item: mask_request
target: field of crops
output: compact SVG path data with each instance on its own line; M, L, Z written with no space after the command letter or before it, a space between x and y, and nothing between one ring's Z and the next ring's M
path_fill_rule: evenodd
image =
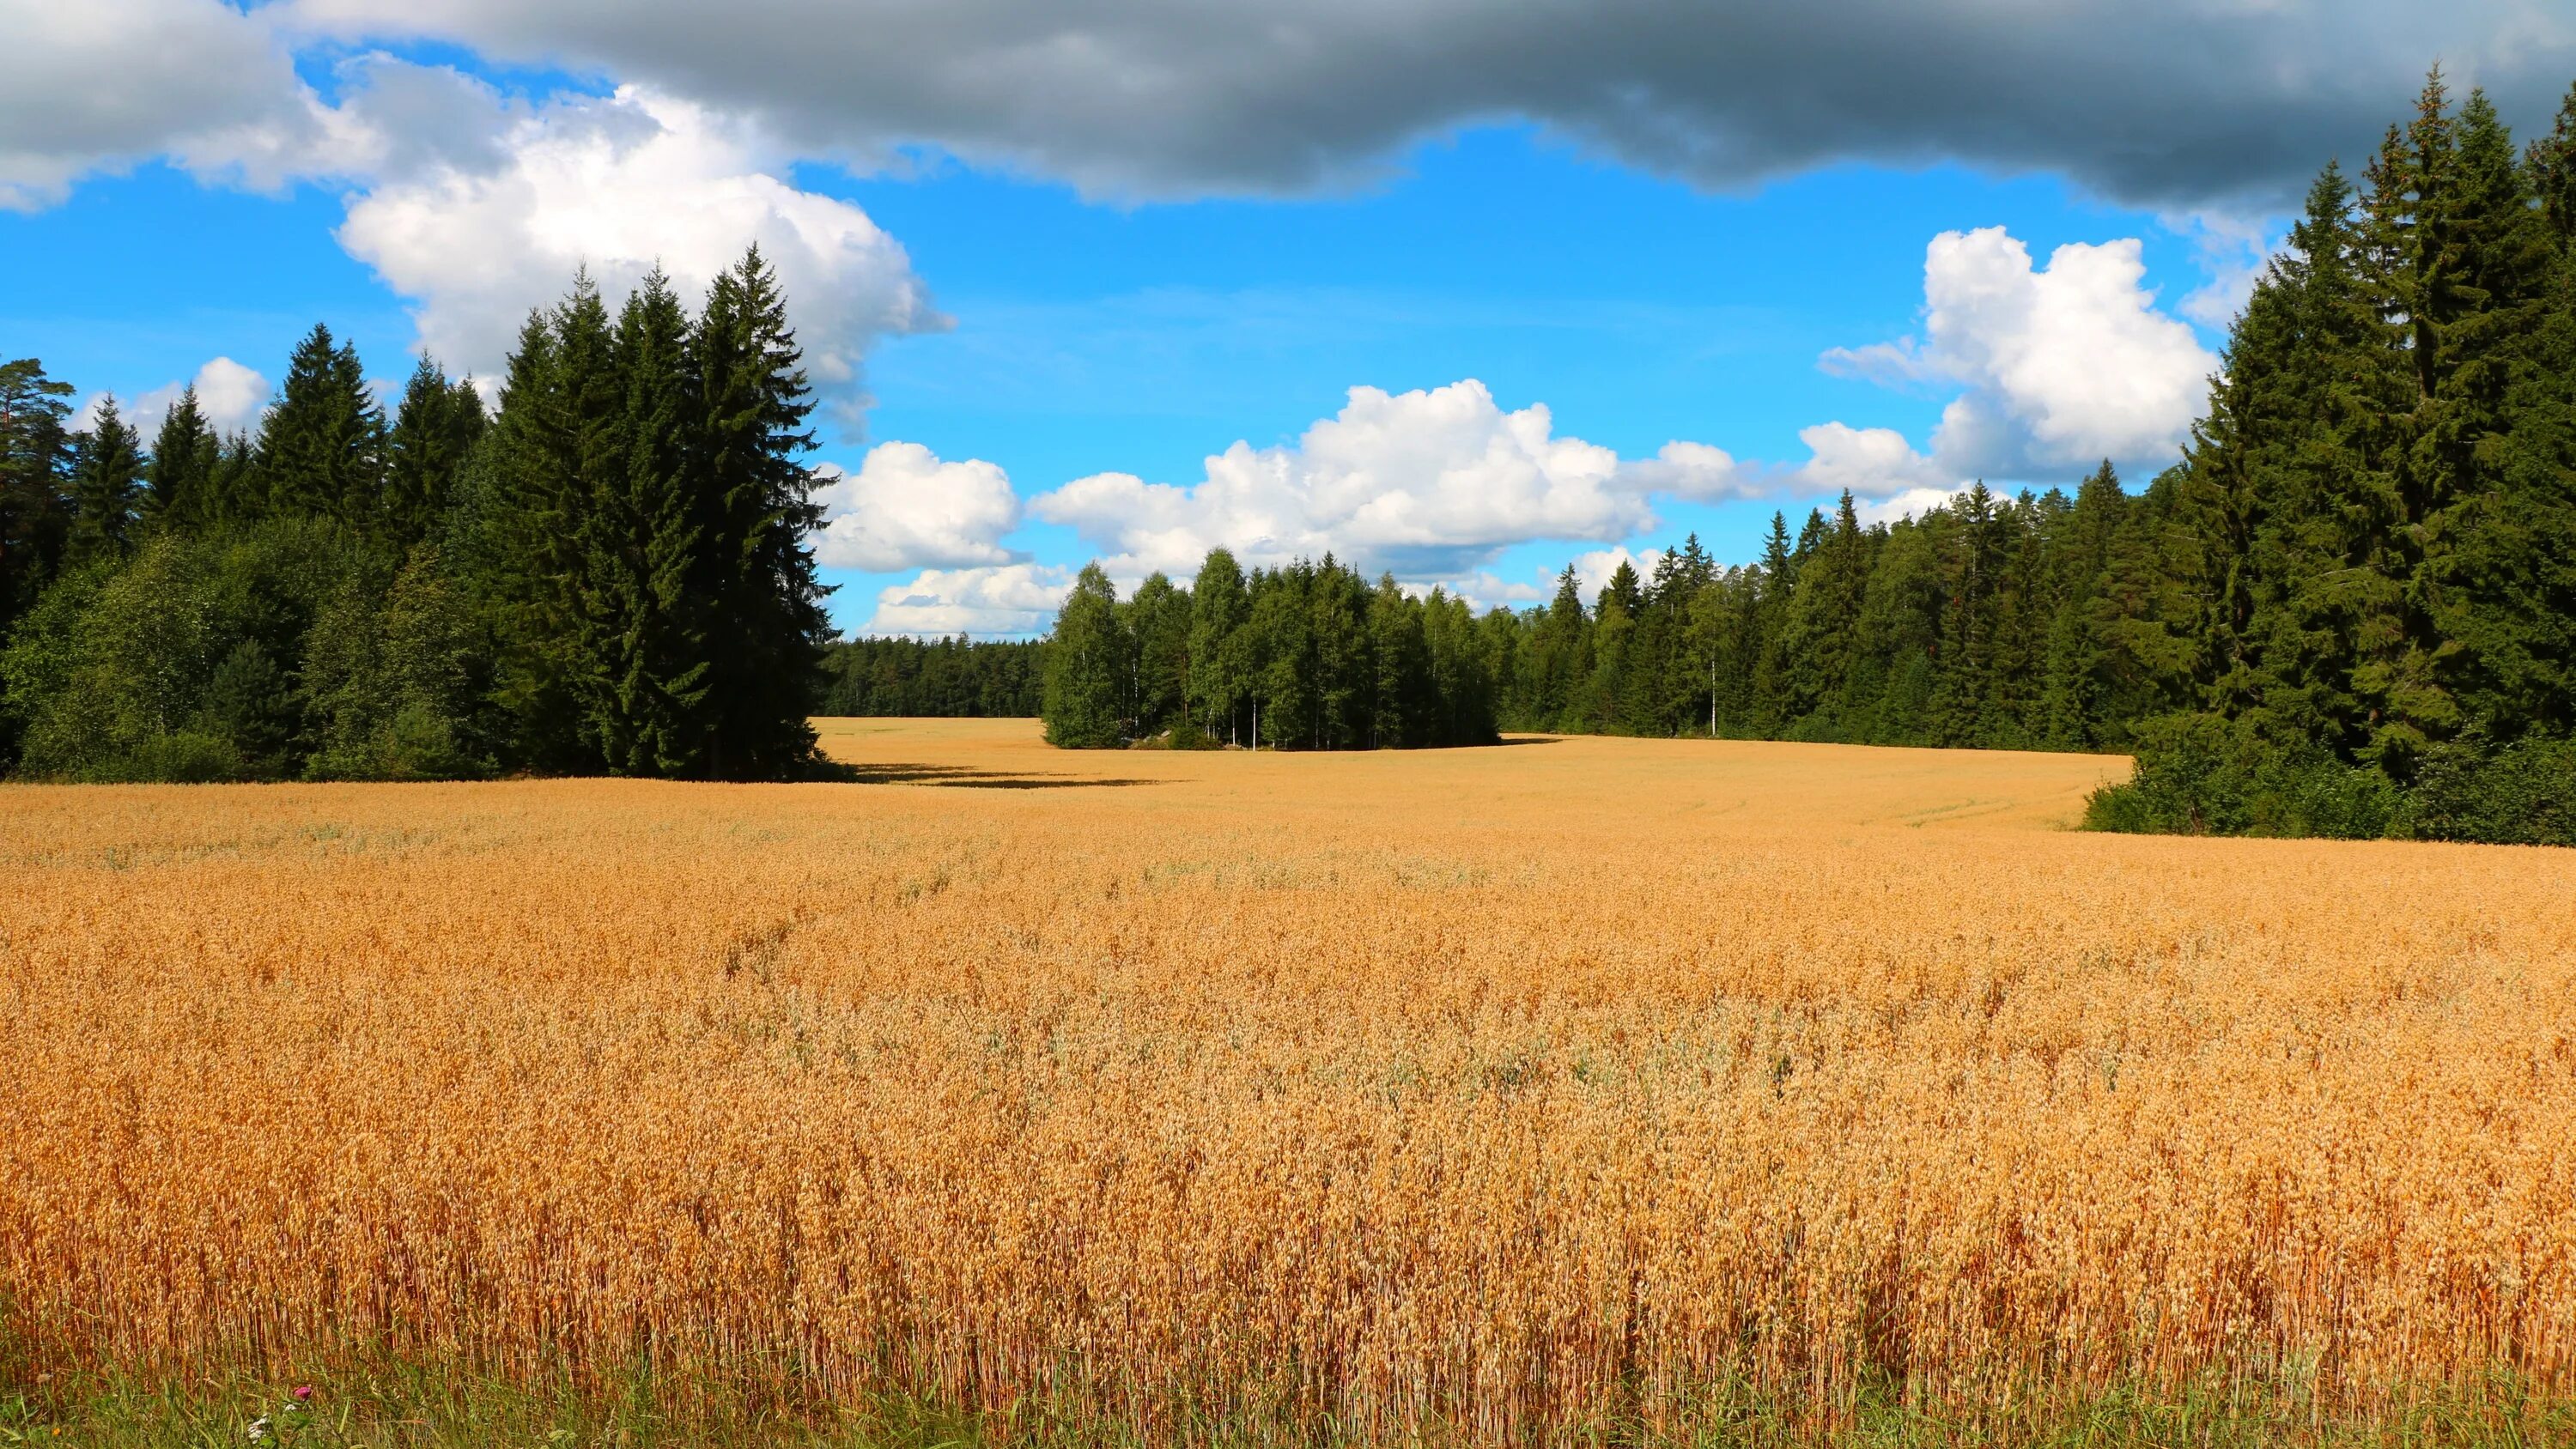
M825 741L866 783L747 787L605 783L0 789L0 1355L23 1383L253 1366L282 1376L382 1354L525 1378L653 1366L801 1405L894 1392L1172 1439L1226 1433L1500 1442L1586 1431L1684 1432L1762 1401L1828 1426L1873 1393L1963 1420L2087 1394L2219 1392L2313 1419L2365 1421L2485 1383L2576 1393L2576 851L2086 836L2066 828L2118 760L1595 738L1421 754L1052 753L1024 721L828 721Z

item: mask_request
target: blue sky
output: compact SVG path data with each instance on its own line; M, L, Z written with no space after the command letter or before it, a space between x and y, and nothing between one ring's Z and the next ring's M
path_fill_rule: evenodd
M1020 631L1040 624L1068 569L1097 556L1128 579L1221 541L1260 558L1325 548L1496 604L1524 597L1571 557L1595 572L1696 531L1723 560L1748 558L1775 507L1797 515L1850 486L1877 516L1919 507L1968 479L2065 484L2107 453L2137 480L2173 458L2242 287L2306 171L2405 105L2423 60L2399 42L2329 106L2310 87L2238 104L2241 146L2174 111L2167 157L2153 100L2101 105L2107 137L2068 135L2051 91L1878 115L1876 89L1836 102L1844 56L1788 49L1789 97L1828 111L1785 140L1636 53L1571 51L1527 76L1443 30L1435 40L1502 77L1413 83L1404 104L1330 90L1345 69L1201 85L1265 41L1216 34L1201 52L1113 54L1109 103L1094 74L1029 77L1026 96L992 86L1000 55L1027 65L1005 5L990 33L940 31L823 59L810 92L775 77L747 90L682 6L661 36L585 31L587 4L301 0L248 10L209 0L98 0L130 26L38 28L20 81L72 80L123 39L128 71L236 51L241 84L197 76L0 144L1 258L19 284L0 297L0 350L148 407L219 357L241 417L313 320L355 339L377 376L399 379L423 345L460 370L497 368L511 321L587 263L611 285L658 258L686 285L756 236L779 260L822 386L832 527L818 542L845 629ZM748 52L827 11L870 20L870 0L750 0L737 39ZM2515 120L2555 94L2529 39L2488 67ZM1555 73L1588 65L1662 100L1652 123L1599 108ZM855 108L827 82L872 64L892 98ZM1324 6L1295 9L1315 50L1341 43ZM2315 148L2300 162L2264 156L2285 130ZM1094 55L1127 34L1104 12ZM2022 45L1966 30L1961 46Z

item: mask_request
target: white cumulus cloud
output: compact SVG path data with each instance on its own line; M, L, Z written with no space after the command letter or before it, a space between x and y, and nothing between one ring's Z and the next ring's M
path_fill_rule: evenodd
M1802 428L1799 437L1810 451L1810 459L1790 473L1801 491L1828 495L1848 490L1863 499L1884 497L1949 481L1941 464L1918 453L1901 433L1887 427L1856 429L1838 421Z
M219 435L253 428L271 396L271 385L260 372L220 355L203 365L192 379L201 412ZM152 389L136 396L127 411L130 420L149 437L181 395L185 384L173 382Z
M1940 234L1926 249L1924 339L1827 352L1820 361L1827 370L1885 382L1894 376L1948 380L1967 389L1946 410L1930 451L1954 475L2023 477L2080 468L2105 457L2128 462L2162 462L2181 445L2205 397L2206 380L2219 366L2187 324L2156 309L2137 238L2058 247L2045 268L2034 268L2027 246L2000 227Z
M956 568L1008 564L1020 557L998 542L1020 522L1020 503L1001 467L981 460L944 461L921 444L888 441L869 450L855 474L829 466L819 471L825 482L818 494L828 521L816 540L818 558L827 565L882 573L922 567Z
M1746 469L1724 450L1708 444L1676 440L1665 444L1653 458L1621 462L1614 480L1632 491L1706 502L1755 497L1767 491L1767 482L1754 471Z
M2000 227L1938 235L1926 251L1924 336L1825 352L1819 365L1830 372L1891 386L1946 385L1959 387L1922 453L1895 430L1826 423L1801 432L1813 456L1791 475L1817 493L1849 489L1863 499L1925 498L1945 495L1971 479L2068 480L2105 458L2144 472L2160 468L2175 458L2205 400L2208 377L2220 366L2185 322L2158 310L2137 239L2060 246L2043 269L2034 267L2027 246Z
M953 570L925 569L909 582L890 585L880 590L875 613L857 632L872 636L944 637L961 633L979 636L1030 635L1048 630L1072 585L1074 574L1070 569L1027 562Z
M1070 526L1109 553L1113 574L1192 571L1209 548L1222 544L1253 564L1333 552L1364 567L1418 579L1460 574L1512 543L1538 539L1613 540L1655 524L1643 492L1707 489L1725 454L1687 444L1668 445L1645 476L1606 447L1557 434L1544 404L1505 412L1481 382L1470 380L1395 395L1373 387L1353 387L1341 412L1312 424L1294 445L1257 449L1242 440L1206 460L1204 479L1186 486L1146 482L1133 474L1109 473L1078 479L1031 501L1037 518Z
M338 238L414 305L422 346L434 356L488 377L500 366L529 307L561 296L576 268L584 267L615 298L658 263L690 301L755 241L780 276L814 383L846 426L856 429L866 404L862 368L865 351L882 337L945 327L900 245L853 204L795 188L780 177L790 160L750 123L671 97L629 86L608 97L567 97L520 109L487 95L484 136L452 116L459 138L439 156L410 156L354 196ZM350 103L363 112L393 81L407 86L402 114L439 113L436 97L420 94L418 68L386 62L369 92Z

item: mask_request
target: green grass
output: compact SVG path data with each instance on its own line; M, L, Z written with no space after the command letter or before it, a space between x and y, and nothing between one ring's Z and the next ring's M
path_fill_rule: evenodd
M1015 1449L1019 1446L1133 1446L1180 1441L1210 1446L1353 1445L1359 1441L1258 1426L1201 1425L1187 1434L1140 1435L1128 1426L1024 1413L1005 1425L893 1400L849 1408L798 1408L747 1399L701 1383L676 1396L693 1407L675 1411L669 1385L633 1381L605 1390L524 1387L411 1364L314 1381L310 1398L298 1400L295 1383L227 1376L174 1384L0 1382L0 1449L449 1449L753 1449ZM2293 1406L2212 1392L2153 1398L2124 1393L1952 1420L1910 1409L1884 1395L1866 1399L1839 1429L1802 1428L1791 1406L1750 1393L1716 1393L1704 1404L1697 1430L1673 1436L1613 1425L1548 1441L1604 1449L2176 1449L2555 1449L2576 1444L2576 1402L2535 1402L2503 1378L2477 1391L2450 1391L2379 1423L2326 1423ZM1433 1432L1419 1442L1449 1449L1456 1437Z

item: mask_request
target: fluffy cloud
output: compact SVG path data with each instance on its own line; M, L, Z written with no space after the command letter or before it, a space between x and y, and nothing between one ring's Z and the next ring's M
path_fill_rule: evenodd
M81 0L81 4L17 5L0 59L0 207L30 208L56 202L79 174L163 155L207 179L267 189L300 179L338 182L349 191L340 243L412 303L422 347L455 368L495 375L528 309L560 296L578 266L616 296L658 263L689 299L756 241L785 285L817 392L840 422L855 432L865 409L863 356L879 338L945 327L900 245L857 206L796 187L784 179L797 156L754 117L635 85L606 96L567 94L536 104L512 100L459 70L360 53L337 66L339 100L327 103L296 75L291 42L310 40L281 5L241 11L220 0Z
M1760 496L1766 489L1764 480L1720 448L1696 442L1676 441L1666 443L1654 458L1620 463L1613 481L1635 493L1665 495L1694 501L1709 502Z
M271 386L263 374L221 355L203 365L192 380L200 410L219 435L252 428L271 396ZM138 395L127 409L129 420L146 434L146 441L181 395L184 384L173 382Z
M855 205L795 188L779 178L789 160L755 125L670 96L630 86L607 98L565 97L531 108L509 106L475 84L382 61L349 107L382 142L382 173L351 200L339 240L415 305L422 347L452 365L490 376L501 364L529 307L559 295L578 266L616 297L658 263L691 301L754 241L781 276L815 384L845 424L855 430L866 404L861 367L866 349L882 337L945 327L900 245ZM451 132L449 143L430 154L403 154L432 119Z
M517 60L595 70L768 119L802 146L870 158L912 141L1121 195L1293 190L1363 178L1410 142L1493 116L1521 116L1628 160L1722 186L1850 157L1909 166L1948 156L1991 170L2055 170L2122 201L2185 205L2250 194L2283 205L2323 156L2363 154L2435 55L2462 81L2484 83L2517 123L2543 119L2576 66L2576 12L2531 0L2215 0L1928 4L1915 0L1728 0L1693 6L1654 0L1321 0L1175 5L1166 0L1071 0L1037 9L1000 0L735 0L285 0L295 23L347 40L415 36L454 40Z
M1031 563L951 570L926 569L910 582L888 586L880 591L875 614L858 632L875 636L943 637L960 633L981 636L1012 636L1045 632L1074 582L1072 570Z
M1572 562L1588 605L1607 584L1622 563L1628 565L1642 581L1650 579L1666 551L1652 548L1636 553L1621 545L1609 549L1587 551L1576 555Z
M282 147L284 137L308 131L313 121L288 53L261 15L247 15L220 0L80 0L76 3L15 3L5 6L7 42L0 45L0 208L27 210L58 202L79 175L169 153L194 158L201 169L228 169L249 149Z
M882 573L922 567L955 568L1009 564L1019 558L997 541L1019 524L1020 503L1001 467L979 460L945 462L919 443L887 442L870 449L856 474L829 467L821 471L826 482L817 499L825 506L827 524L816 540L818 558L827 565Z
M2066 476L2104 458L2151 469L2171 460L2204 402L2208 377L2220 366L2185 323L2157 310L2136 239L2059 247L2044 269L2034 268L2027 246L1999 227L1937 236L1927 250L1925 335L1823 354L1819 364L1831 372L1891 385L1948 384L1965 390L1947 406L1924 455L1894 431L1827 424L1801 433L1814 456L1796 474L1816 492L1848 489L1865 498L1883 499L1921 489L1950 490L1971 477L2022 480Z
M1919 454L1902 434L1890 428L1856 429L1837 421L1801 429L1800 439L1810 450L1810 459L1790 473L1800 492L1829 495L1847 490L1862 498L1877 498L1948 481L1939 464Z
M1651 485L1607 448L1554 433L1544 404L1505 412L1481 383L1471 379L1435 389L1394 394L1370 387L1353 387L1341 412L1311 425L1294 446L1258 449L1243 441L1206 460L1205 479L1189 487L1151 483L1122 472L1082 478L1032 500L1033 514L1069 526L1112 553L1112 572L1192 571L1209 548L1223 543L1250 562L1271 563L1333 551L1366 567L1418 578L1457 574L1513 543L1534 539L1616 539L1654 524L1641 490ZM1665 482L1697 479L1724 454L1675 444L1659 458Z

